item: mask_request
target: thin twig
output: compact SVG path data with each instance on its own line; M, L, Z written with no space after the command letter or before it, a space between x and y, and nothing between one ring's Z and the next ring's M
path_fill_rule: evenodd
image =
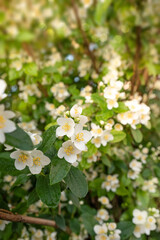
M132 95L136 92L138 87L140 83L139 69L139 65L141 53L141 28L142 27L138 26L136 28L136 49L134 61L133 70L133 74L131 82L131 93Z
M89 45L90 45L87 37L85 32L82 27L81 20L79 16L77 5L76 6L75 0L71 0L73 9L77 23L77 25L81 33L83 39L84 45L86 52L86 53L90 58L92 62L94 68L97 74L98 72L99 74L99 71L96 64L96 61L94 53L90 50Z

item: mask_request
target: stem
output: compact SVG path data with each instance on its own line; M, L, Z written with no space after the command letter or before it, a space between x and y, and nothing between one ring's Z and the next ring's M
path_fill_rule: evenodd
M19 222L32 224L36 224L49 226L56 227L56 225L55 221L51 220L44 219L40 218L31 217L17 214L13 214L12 212L5 212L4 209L0 209L0 219L13 222Z
M142 27L138 26L136 28L136 51L134 60L133 71L133 76L131 82L131 94L133 95L137 90L140 84L139 68L139 64L141 53L141 28Z
M83 39L85 50L86 48L86 53L90 58L92 62L94 68L97 74L98 72L99 74L99 71L96 65L96 61L94 53L90 50L89 46L89 42L85 32L82 27L81 19L80 19L77 6L75 2L75 0L71 0L73 9L77 23L79 29L81 33Z

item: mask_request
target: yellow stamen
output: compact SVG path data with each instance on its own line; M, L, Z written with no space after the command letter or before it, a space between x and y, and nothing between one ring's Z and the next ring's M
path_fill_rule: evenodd
M70 145L69 147L68 145L68 147L64 149L64 151L66 154L68 156L72 154L74 154L74 147Z
M76 136L76 140L77 142L84 141L84 137L83 139L84 134L82 133L78 133Z
M70 130L71 126L67 123L65 123L62 127L62 129L66 132Z
M40 160L40 157L36 157L34 158L33 159L33 164L38 166L42 165L40 163L41 158Z
M6 121L2 115L0 115L0 129L5 127L5 123Z
M23 153L21 153L18 158L18 161L21 162L25 163L27 161L28 157L28 156Z

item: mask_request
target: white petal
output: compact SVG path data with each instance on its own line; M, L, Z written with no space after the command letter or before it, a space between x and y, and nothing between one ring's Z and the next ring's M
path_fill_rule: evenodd
M16 126L14 122L10 120L6 120L5 127L4 126L3 131L7 133L12 132L15 130L16 130Z
M15 165L16 169L21 170L23 170L26 166L26 164L21 161L15 160Z
M59 158L63 158L64 156L64 151L62 147L61 147L58 152L57 155Z
M0 143L4 143L5 141L5 137L4 133L0 130Z
M66 135L66 132L61 128L63 127L58 127L56 130L56 136L59 137L57 136L62 136Z
M42 168L42 166L32 165L34 166L29 167L30 170L32 174L39 174L41 172Z
M9 119L15 117L15 113L11 111L7 111L9 110L5 111L4 112L4 116Z
M70 163L72 163L76 162L77 158L77 155L69 155L71 156L64 155L65 160Z
M50 164L51 160L46 156L43 155L42 159L41 157L41 162L43 166Z

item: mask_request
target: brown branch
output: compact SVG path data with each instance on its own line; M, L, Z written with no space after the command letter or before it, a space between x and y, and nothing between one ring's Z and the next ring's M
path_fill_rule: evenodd
M31 217L17 214L3 212L5 211L2 209L0 209L0 219L13 222L19 222L33 224L44 225L49 226L56 227L56 225L55 221L51 220L47 220L47 219Z
M140 83L139 69L139 65L141 53L141 28L142 27L138 26L136 28L136 50L134 59L133 70L133 75L131 81L131 94L133 95L137 90Z
M99 74L99 71L96 64L96 61L94 53L90 50L89 46L89 42L85 32L82 27L81 20L79 16L77 5L76 6L75 0L71 0L73 9L77 23L77 25L81 33L83 39L84 45L86 52L86 53L90 58L92 62L94 68L97 74L98 72Z
M59 227L57 226L55 221L54 220L50 220L41 218L31 217L23 215L17 214L13 214L13 213L9 211L4 209L0 209L0 219L13 222L18 222L32 224L42 225L49 226L57 228ZM66 227L65 231L67 234L71 234L71 231L69 227Z

